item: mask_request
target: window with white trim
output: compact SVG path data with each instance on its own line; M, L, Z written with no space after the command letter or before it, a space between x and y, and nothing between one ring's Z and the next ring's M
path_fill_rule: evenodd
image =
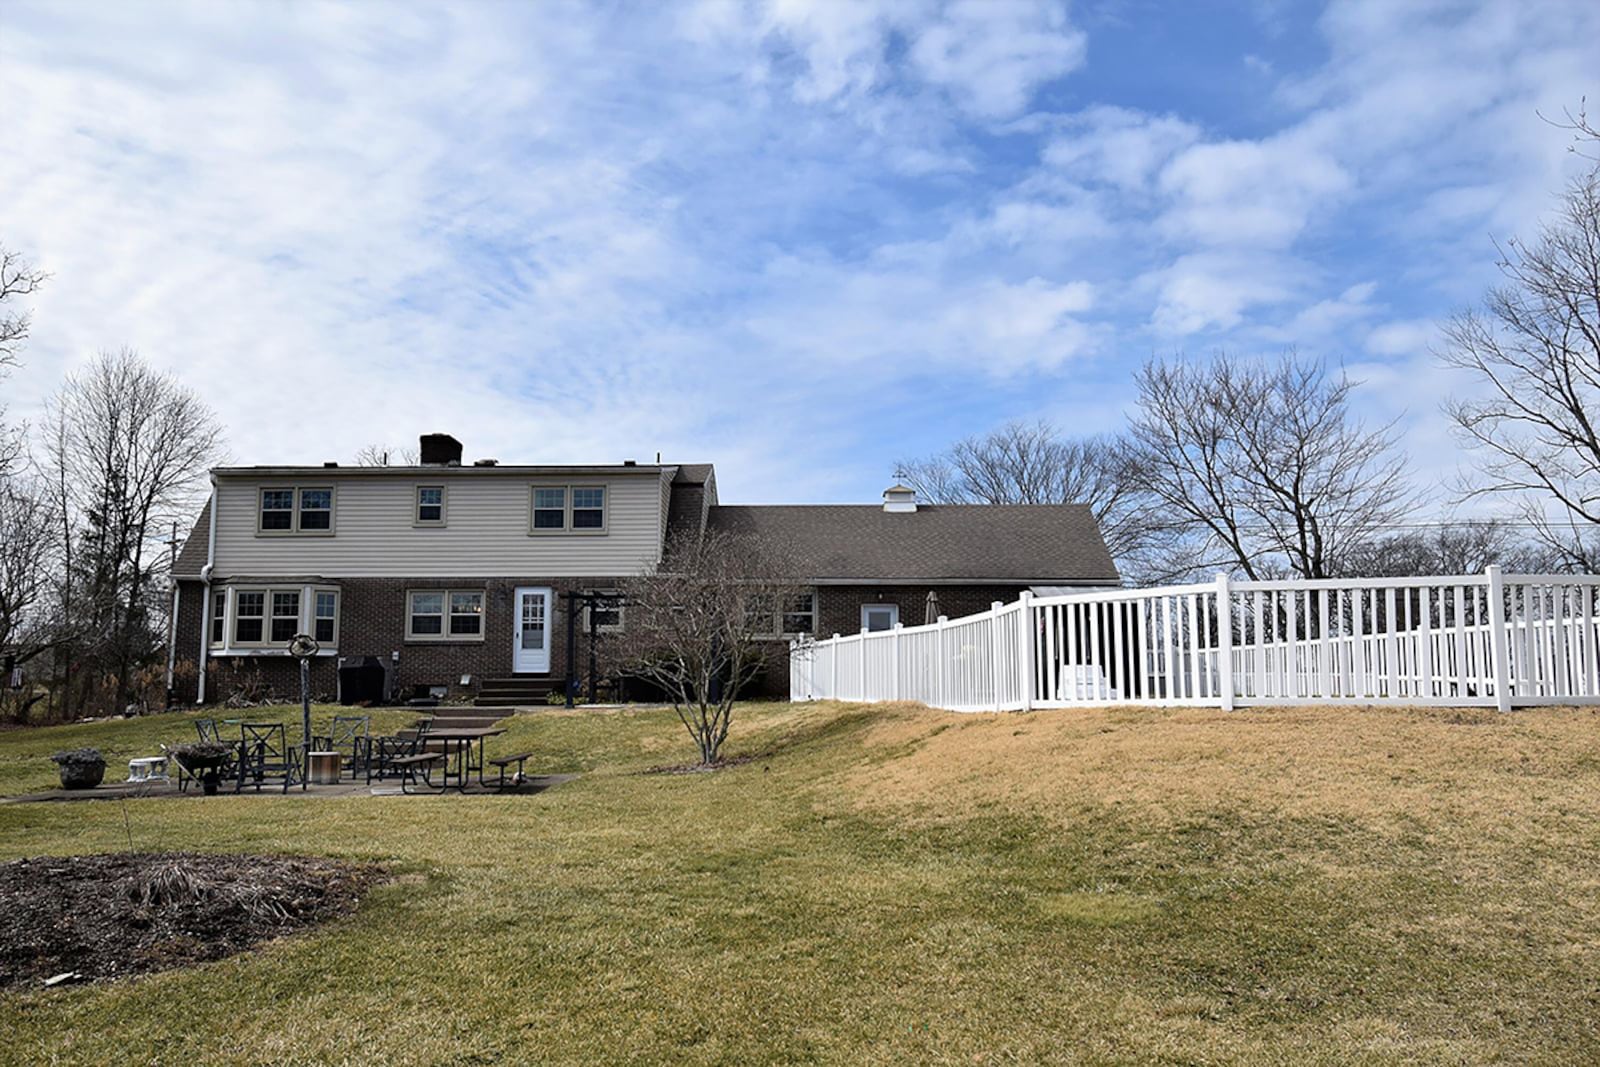
M218 589L213 591L212 598L212 610L210 624L210 644L215 645L223 645L226 629L227 589Z
M435 486L418 486L416 490L416 506L414 522L420 526L445 526L445 487L441 485Z
M572 528L576 531L597 531L605 529L605 488L596 486L576 486L571 489L572 499Z
M236 590L234 598L234 624L233 645L258 645L263 643L265 631L266 603L266 590Z
M449 594L450 606L449 629L451 637L481 637L483 629L483 592L453 592Z
M294 525L294 504L295 494L293 489L262 489L260 495L260 530L264 532L292 532Z
M868 632L880 632L890 630L899 622L899 608L897 604L863 604L861 608L861 627Z
M532 529L536 532L551 532L567 530L566 511L567 492L565 487L535 487L532 491Z
M313 638L322 646L332 647L337 645L338 605L339 594L336 590L317 590L314 594Z
M785 635L812 634L815 630L816 608L815 594L811 591L791 595L785 598L784 609L781 621L781 633Z
M483 638L485 595L482 590L414 590L407 593L407 640L434 640L477 641Z
M298 590L274 590L271 594L272 609L270 631L270 644L287 644L299 633L301 594Z
M334 489L328 486L315 487L273 487L260 489L258 501L258 533L283 535L301 533L322 535L333 533Z

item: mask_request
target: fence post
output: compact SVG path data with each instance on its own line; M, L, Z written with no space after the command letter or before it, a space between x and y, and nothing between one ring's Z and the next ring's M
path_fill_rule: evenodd
M1002 706L1001 689L1002 663L1005 658L1000 626L1000 613L1004 605L999 600L991 602L990 615L991 637L991 702L995 711L1000 711Z
M892 627L893 638L892 643L892 652L891 699L898 701L900 698L900 677L902 625L898 620Z
M1032 592L1024 589L1020 595L1019 624L1019 656L1021 688L1020 692L1021 710L1028 711L1033 708L1033 686L1035 674L1036 630L1033 617Z
M938 668L938 706L948 710L948 686L947 682L948 658L946 647L946 631L948 620L946 616L941 615L937 617L937 633L938 645L936 657Z
M832 639L830 662L830 699L840 700L838 685L838 654L840 635L834 632Z
M1508 647L1508 637L1504 606L1504 587L1502 573L1498 565L1490 565L1485 569L1488 583L1489 631L1497 711L1506 712L1510 710Z
M868 633L867 627L863 625L860 632L859 643L859 664L858 668L859 690L863 702L869 701L867 681Z
M1219 573L1216 578L1217 594L1217 617L1219 693L1221 710L1228 711L1234 710L1234 695L1232 653L1232 608L1230 583L1227 573Z

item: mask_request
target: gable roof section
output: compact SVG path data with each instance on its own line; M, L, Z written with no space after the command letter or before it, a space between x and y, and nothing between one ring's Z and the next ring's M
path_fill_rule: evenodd
M191 530L176 559L174 566L174 577L180 579L199 579L208 560L210 531L209 518L211 505L209 499L203 506Z
M919 505L915 512L891 513L876 505L717 506L710 509L708 528L739 536L757 536L770 543L777 553L792 560L798 573L813 581L997 581L1117 584L1120 579L1089 506L1068 505Z

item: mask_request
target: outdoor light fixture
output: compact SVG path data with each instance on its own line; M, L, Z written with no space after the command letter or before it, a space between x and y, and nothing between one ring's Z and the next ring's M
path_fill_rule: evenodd
M311 660L321 648L310 634L301 633L294 636L288 644L288 652L299 661L303 726L302 747L302 790L306 789L309 778L311 742L310 680L309 673Z

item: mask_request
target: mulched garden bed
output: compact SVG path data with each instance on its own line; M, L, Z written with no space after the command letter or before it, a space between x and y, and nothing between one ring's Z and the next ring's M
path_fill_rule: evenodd
M367 889L389 877L381 867L315 858L168 852L32 858L0 864L0 986L35 985L65 974L67 982L120 977L222 958L350 911Z

